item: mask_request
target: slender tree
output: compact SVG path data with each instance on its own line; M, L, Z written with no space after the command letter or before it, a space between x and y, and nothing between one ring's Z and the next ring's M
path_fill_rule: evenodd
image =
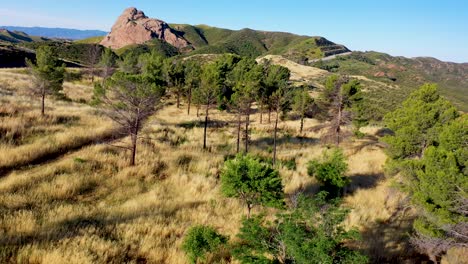
M230 75L230 79L234 86L234 93L232 97L235 104L238 110L238 143L237 150L239 153L240 133L240 124L241 120L240 118L241 112L245 117L245 126L244 133L245 153L248 153L249 137L250 116L252 112L252 105L255 101L261 82L263 71L262 66L256 63L255 59L245 58L236 64Z
M104 50L102 53L99 64L98 65L101 69L101 75L103 79L106 79L111 76L116 66L116 56L112 51L112 50L108 48L104 48Z
M311 109L313 105L314 101L314 100L310 95L307 90L303 89L297 90L294 96L293 106L293 110L297 112L300 116L300 134L302 134L304 125L304 120L306 115Z
M194 95L194 100L199 104L205 104L205 120L204 125L203 144L203 148L206 149L207 145L206 141L207 137L207 130L209 119L209 111L210 107L214 105L219 97L220 89L220 79L218 70L215 64L207 64L202 67L200 79L201 84L199 88L195 90Z
M362 101L361 86L358 80L351 80L346 76L342 76L332 75L327 79L324 90L321 96L321 107L326 113L326 118L329 122L323 125L317 126L316 129L328 128L327 130L322 136L322 140L325 142L332 142L336 145L339 145L349 134L342 130L342 126L349 124L353 119L353 114L352 107Z
M31 93L35 96L40 96L41 100L41 115L45 116L45 97L52 94L58 95L63 88L64 75L65 71L65 65L60 65L58 59L55 55L52 48L48 46L40 46L36 52L36 62L35 64L29 60L26 61L33 80L31 89Z
M103 85L95 84L95 95L108 111L104 112L123 129L121 130L131 138L131 144L130 148L131 152L130 162L130 166L135 165L137 146L138 134L144 122L150 115L154 113L161 97L164 91L163 87L150 81L142 75L136 75L127 73L117 72L110 78L105 81Z
M273 91L269 99L269 108L275 110L275 121L273 135L273 164L277 163L276 162L277 146L277 137L278 127L280 112L284 112L288 109L291 98L291 90L288 84L290 74L289 69L282 66L276 65L269 65L267 73L265 77L265 81L268 85L270 90Z
M87 64L91 75L91 79L92 83L94 83L94 79L96 75L97 67L100 61L101 56L102 48L99 44L92 44L88 47L87 52Z
M194 61L188 61L185 67L185 91L187 99L188 104L187 109L187 116L188 114L189 116L191 107L193 91L199 87L200 85L200 81L201 69L200 64Z
M180 106L180 98L183 92L185 76L185 65L179 60L169 58L164 61L164 70L168 86L175 92L177 101L177 108L181 107Z

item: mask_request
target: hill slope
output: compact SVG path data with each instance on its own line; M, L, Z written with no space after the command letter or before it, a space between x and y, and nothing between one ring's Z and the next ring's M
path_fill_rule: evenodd
M398 90L381 91L382 102L388 101L390 98L395 101L392 105L398 104L412 91L424 83L429 82L437 83L440 87L441 93L454 103L461 111L468 111L468 63L460 63L444 62L433 58L421 57L416 58L394 57L387 54L371 51L373 52L353 52L351 55L338 57L330 60L316 62L311 65L333 72L351 75L360 75L372 80L379 82L391 87L399 87Z
M6 44L5 43L11 44L16 43L32 42L39 41L47 41L48 39L43 37L33 36L28 35L24 32L18 31L11 31L6 29L2 29L0 26L0 43Z
M99 42L105 46L115 49L119 49L134 45L144 45L148 42L157 39L167 43L176 48L182 53L197 54L207 54L232 53L244 56L256 57L261 55L272 54L281 55L297 62L305 62L330 55L344 53L349 51L345 46L336 44L322 37L301 36L289 33L260 31L251 29L232 30L201 25L196 26L184 24L168 24L161 20L147 17L141 10L132 7L124 10L113 26L111 32ZM91 42L96 41L92 39L84 42Z

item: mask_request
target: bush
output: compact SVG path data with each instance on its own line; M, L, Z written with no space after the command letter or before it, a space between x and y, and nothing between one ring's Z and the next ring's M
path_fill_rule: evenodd
M209 226L198 225L190 228L185 237L182 246L182 248L186 253L189 259L190 263L197 263L198 260L204 261L206 257L206 253L213 253L223 245L227 243L228 239L227 237L220 234L213 228Z
M349 211L340 207L340 200L336 199L327 201L325 197L327 193L318 193L314 199L303 195L299 195L297 206L290 211L279 214L274 221L268 221L262 216L257 216L244 220L237 236L240 241L232 246L232 255L241 263L296 263L300 264L327 263L368 263L367 257L352 249L347 247L347 244L351 244L355 241L360 239L359 232L354 229L348 231L343 228L343 223Z
M243 155L239 154L234 159L226 161L221 176L221 187L223 194L227 197L233 197L241 199L247 207L248 216L250 216L251 209L255 205L262 205L272 207L281 208L284 204L283 200L284 196L282 181L278 171L274 169L268 164L262 162L249 155Z
M345 160L345 157L341 149L336 149L324 152L322 158L317 160L312 160L308 163L308 167L307 169L309 176L313 176L323 185L324 189L328 191L333 195L337 195L340 190L350 182L348 178L344 174L347 170L347 164Z

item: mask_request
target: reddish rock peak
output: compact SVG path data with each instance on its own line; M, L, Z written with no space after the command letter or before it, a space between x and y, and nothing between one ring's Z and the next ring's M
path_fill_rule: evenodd
M118 49L131 44L141 44L155 38L162 40L166 42L180 50L192 49L191 45L186 39L179 35L165 22L161 20L149 18L141 11L133 7L131 7L124 10L124 11L119 17L113 26L110 33L101 41L101 45L115 49Z

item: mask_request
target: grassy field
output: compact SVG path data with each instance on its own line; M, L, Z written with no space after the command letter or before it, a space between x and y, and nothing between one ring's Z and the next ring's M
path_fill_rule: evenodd
M166 98L162 109L149 119L143 130L143 138L138 146L137 166L128 167L128 153L120 147L129 140L119 137L112 123L96 109L86 104L90 100L92 92L89 82L66 82L64 92L72 101L47 100L46 117L40 117L39 100L28 96L29 76L15 70L0 70L0 77L0 233L0 263L188 263L180 247L183 237L188 228L196 224L208 224L234 239L246 209L239 201L221 197L219 186L219 176L224 160L235 153L235 116L212 109L207 151L202 151L203 116L197 116L194 108L188 117L184 108L177 109L172 98ZM409 228L411 213L401 206L405 197L392 187L392 180L385 178L382 166L386 158L383 150L375 145L378 127L367 127L362 130L368 135L363 139L346 142L343 146L348 159L349 168L348 175L352 181L345 197L345 204L353 209L346 222L347 227L356 226L362 231L363 240L357 245L376 262L397 262L413 254L408 248L405 232ZM318 183L306 173L306 164L311 159L319 156L324 148L318 140L319 134L311 132L309 128L319 123L315 119L306 119L304 136L298 137L299 120L285 121L280 123L278 156L281 164L279 168L287 196L300 192L313 193L318 190ZM259 124L259 114L252 116L252 153L264 157L270 157L273 124Z

